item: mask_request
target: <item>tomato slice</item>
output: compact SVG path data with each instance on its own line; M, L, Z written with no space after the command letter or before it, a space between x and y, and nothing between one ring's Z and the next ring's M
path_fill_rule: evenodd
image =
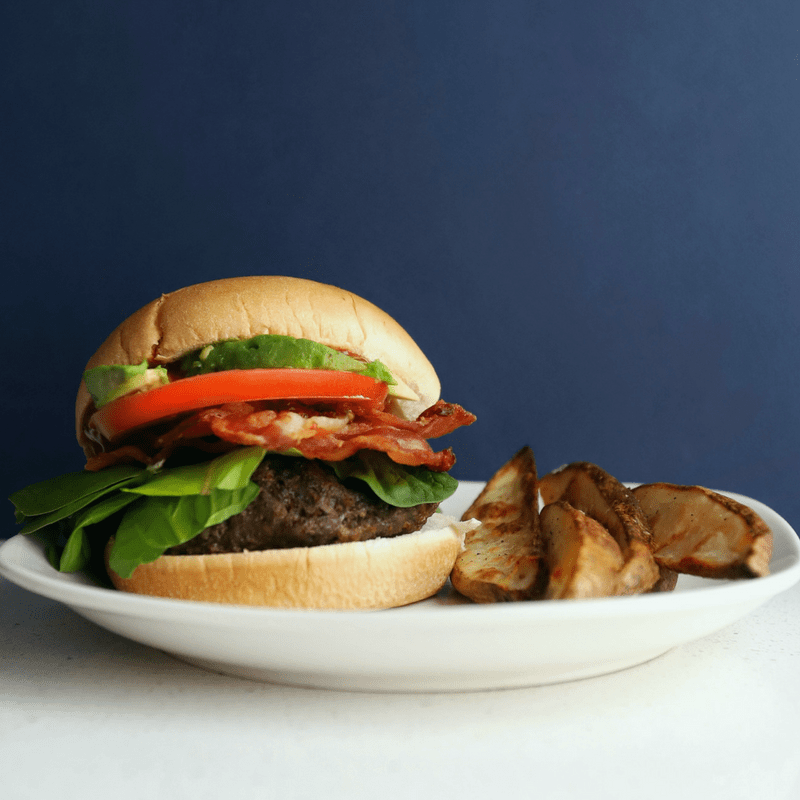
M348 400L378 406L385 400L388 390L387 384L370 377L356 373L328 370L278 368L264 369L231 370L182 378L148 391L123 396L102 407L91 416L90 425L110 441L128 431L180 414L227 403L275 399L296 399L306 401L325 401Z

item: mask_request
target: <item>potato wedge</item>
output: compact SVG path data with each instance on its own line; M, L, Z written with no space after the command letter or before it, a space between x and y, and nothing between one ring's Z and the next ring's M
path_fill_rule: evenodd
M647 520L632 492L619 481L601 468L588 462L574 462L544 476L539 483L539 490L545 505L562 499L594 519L606 528L614 538L622 551L624 562L620 575L620 594L626 595L652 591L663 576L651 553L652 536Z
M478 603L531 599L542 596L546 585L546 568L544 562L539 523L536 468L533 453L529 447L524 447L509 461L494 474L473 504L462 516L463 520L478 519L482 524L466 534L465 547L457 560L451 575L451 582L458 592Z
M772 533L764 521L749 507L716 492L699 486L684 486L666 483L653 483L638 486L632 491L646 515L653 537L653 552L658 563L675 571L703 577L728 579L763 576L769 574L769 563L772 551Z
M674 590L677 584L678 576L677 572L661 564L656 561L659 567L659 579L649 591L652 593L667 592Z
M614 596L620 594L620 575L625 562L619 545L607 530L598 522L565 501L558 501L545 506L540 513L542 536L546 553L549 576L545 599L591 598Z

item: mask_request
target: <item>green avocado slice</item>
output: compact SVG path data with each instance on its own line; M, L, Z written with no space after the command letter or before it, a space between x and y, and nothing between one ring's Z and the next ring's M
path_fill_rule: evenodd
M99 408L122 396L138 390L151 389L168 383L169 378L166 368L162 367L150 368L145 360L137 365L103 365L87 370L84 374L84 378L87 388L95 403L95 407Z
M266 368L288 368L334 370L362 374L388 384L390 394L408 399L417 399L413 392L396 380L386 366L380 361L365 362L314 341L275 334L263 334L244 340L224 340L188 354L179 361L179 368L186 377L230 370ZM155 388L168 382L169 378L165 366L151 367L145 361L137 365L102 365L84 372L84 380L97 409L122 396L138 390Z
M225 340L189 354L181 360L180 367L187 376L237 369L272 368L296 368L347 371L366 375L391 385L395 382L389 370L378 360L366 363L314 341L273 334L263 334L244 340Z

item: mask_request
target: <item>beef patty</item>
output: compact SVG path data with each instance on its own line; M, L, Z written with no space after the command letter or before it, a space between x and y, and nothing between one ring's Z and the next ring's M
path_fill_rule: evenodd
M253 474L252 479L260 488L258 495L243 512L207 529L191 540L166 551L167 555L208 554L312 546L396 536L418 530L438 506L434 503L407 508L397 508L386 503L375 495L364 482L355 480L344 483L339 481L331 468L320 462L297 457L267 455Z

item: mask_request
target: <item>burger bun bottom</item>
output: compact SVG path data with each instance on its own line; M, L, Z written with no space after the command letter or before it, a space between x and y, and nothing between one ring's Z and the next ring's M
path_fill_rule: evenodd
M150 563L138 565L130 578L122 578L106 567L115 588L127 592L178 599L241 605L317 609L381 609L406 605L433 596L444 585L461 550L467 530L479 523L473 521L461 522L438 512L430 518L420 531L394 537L310 547L204 555L162 556ZM113 538L106 549L106 564L111 545Z

